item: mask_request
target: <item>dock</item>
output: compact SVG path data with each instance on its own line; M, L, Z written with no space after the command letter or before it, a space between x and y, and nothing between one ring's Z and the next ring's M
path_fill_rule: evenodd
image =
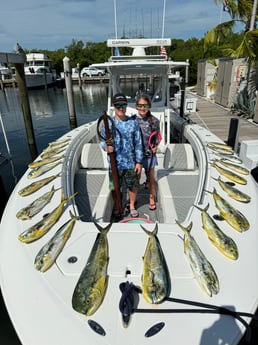
M240 143L245 140L258 140L258 123L255 123L253 120L238 116L238 115L233 113L230 109L222 107L218 104L211 101L203 97L193 94L193 97L197 98L196 107L196 111L188 114L189 119L198 124L208 129L216 135L222 140L226 142L228 139L230 124L232 119L238 119L238 142Z

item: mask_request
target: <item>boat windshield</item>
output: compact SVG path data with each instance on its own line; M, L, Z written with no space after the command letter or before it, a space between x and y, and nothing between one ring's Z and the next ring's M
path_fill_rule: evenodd
M116 84L116 88L114 88L113 93L114 94L118 92L122 92L126 95L128 99L128 103L134 103L139 95L144 93L149 95L151 99L152 103L162 103L164 106L166 102L166 92L167 82L163 79L161 75L149 76L151 75L131 75L130 78L126 78L126 76L121 76Z

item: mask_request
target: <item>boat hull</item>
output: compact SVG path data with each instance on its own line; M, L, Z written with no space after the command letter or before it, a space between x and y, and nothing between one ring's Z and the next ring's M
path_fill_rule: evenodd
M71 237L54 264L47 272L41 273L34 268L35 257L44 244L51 238L57 229L69 219L69 211L78 214L76 198L70 201L60 219L45 236L31 244L21 243L18 239L19 234L51 211L60 203L61 191L55 193L51 202L31 221L15 220L15 214L24 204L33 200L53 186L64 189L67 195L74 191L74 178L83 145L93 140L96 132L96 122L82 126L64 136L60 140L70 139L62 164L47 174L54 175L62 171L62 175L54 180L51 186L46 186L25 199L17 192L28 184L27 172L14 189L5 209L0 226L0 275L1 289L10 316L21 342L27 345L35 345L56 344L69 345L73 342L78 345L87 343L92 344L128 345L151 344L206 344L217 343L220 339L230 344L237 344L245 330L243 324L227 315L201 313L197 315L183 312L191 307L185 303L179 304L174 301L166 301L157 305L147 304L140 292L135 300L135 308L145 310L145 313L134 312L126 330L123 326L122 317L119 307L121 297L120 284L128 281L140 288L143 265L142 259L147 243L147 236L138 224L134 222L113 223L108 236L109 249L108 286L103 302L94 315L87 317L72 309L72 296L79 277L84 267L98 232L93 222L76 221ZM247 185L242 187L251 197L251 203L241 205L241 212L247 216L250 222L250 230L241 234L232 229L225 221L221 221L220 225L226 233L232 237L237 244L239 252L239 258L236 262L225 258L211 243L202 228L200 211L192 205L184 220L185 225L193 222L192 234L214 267L220 281L220 292L211 298L200 289L184 253L182 238L183 234L174 219L168 223L158 223L158 236L168 267L171 283L171 297L184 300L221 306L231 310L254 313L257 307L258 272L251 269L258 258L256 246L258 241L257 188L253 179L249 174ZM213 215L218 213L211 194L204 192L218 186L217 182L210 177L216 177L216 170L209 164L209 160L214 158L214 153L206 146L207 142L220 140L208 131L196 125L186 125L184 134L194 150L201 172L194 202L203 207L210 203L209 212ZM162 321L165 326L156 334L149 338L145 336L146 332ZM93 320L105 331L105 335L97 334L89 323ZM152 232L154 225L146 221L145 228ZM176 313L170 309L182 309ZM238 205L236 201L231 201L234 206ZM165 309L169 309L167 313L161 312ZM250 323L250 317L245 320Z
M28 89L38 89L51 87L55 85L56 85L56 80L53 75L52 73L45 73L47 74L41 73L37 73L33 74L25 74L26 85Z

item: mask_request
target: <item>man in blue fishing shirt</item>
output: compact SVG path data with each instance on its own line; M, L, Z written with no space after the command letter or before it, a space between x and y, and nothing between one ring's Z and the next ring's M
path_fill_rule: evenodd
M139 178L142 168L143 150L141 132L137 121L133 118L126 115L127 104L127 100L124 94L119 93L113 96L112 102L114 109L114 115L112 119L112 125L110 120L109 125L112 133L114 133L113 138L112 145L107 145L106 142L102 142L102 148L108 153L115 152L116 161L120 187L124 181L128 190L129 200L130 216L135 219L139 216L138 212L135 208L135 204L139 186ZM114 185L111 173L110 176L110 189L114 191ZM118 211L115 210L114 215ZM113 195L115 199L114 192Z

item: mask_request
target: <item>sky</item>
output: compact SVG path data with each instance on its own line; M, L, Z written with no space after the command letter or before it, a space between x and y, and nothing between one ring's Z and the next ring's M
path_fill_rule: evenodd
M210 29L221 21L226 21L230 19L229 15L221 10L221 6L216 5L214 0L165 0L166 10L164 16L164 0L8 0L1 1L0 14L0 52L12 52L17 42L24 49L30 50L35 49L45 49L50 50L65 49L73 40L87 42L102 42L108 39L125 36L131 38L142 35L147 38L162 38L173 38L186 40L193 38L202 38ZM116 3L116 12L114 9Z

